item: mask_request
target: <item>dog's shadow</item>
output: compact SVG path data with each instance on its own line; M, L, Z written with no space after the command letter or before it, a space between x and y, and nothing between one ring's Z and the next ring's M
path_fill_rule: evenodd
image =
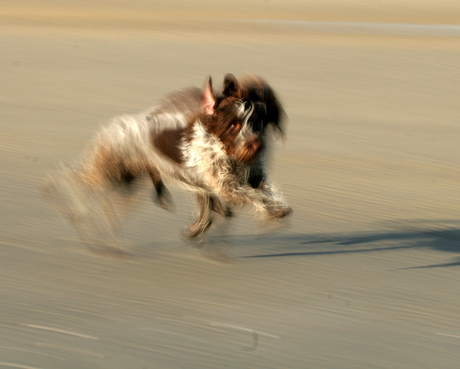
M391 230L371 232L363 232L328 234L288 234L249 236L238 236L232 237L233 246L242 258L252 259L257 258L311 257L323 255L371 253L393 250L406 250L424 248L429 248L440 251L452 253L460 253L460 227L453 226L452 222L441 221L437 222L410 222L400 223ZM411 268L430 268L460 266L460 256L450 263L427 265Z

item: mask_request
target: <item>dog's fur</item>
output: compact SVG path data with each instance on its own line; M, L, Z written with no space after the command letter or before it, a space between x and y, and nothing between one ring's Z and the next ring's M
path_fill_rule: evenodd
M204 232L211 224L214 213L226 216L231 215L231 208L251 204L258 214L264 214L274 218L280 218L290 213L290 209L274 188L267 184L263 162L265 126L270 123L279 127L279 118L282 111L278 105L278 118L269 118L265 97L260 97L253 81L240 83L231 75L225 78L223 93L216 97L212 91L211 79L208 79L203 90L193 88L171 94L155 108L143 113L116 117L100 131L81 162L76 168L63 171L58 177L53 177L44 188L45 193L55 204L62 213L74 223L86 243L96 243L95 236L88 231L96 222L95 213L105 233L112 237L120 220L108 195L125 187L126 198L130 198L130 189L138 177L149 175L154 185L159 205L167 209L171 207L172 200L162 178L169 178L180 182L195 193L199 204L199 215L197 221L189 227L188 235L193 238ZM264 92L268 86L261 79L256 79ZM268 87L269 96L275 96ZM83 192L87 201L81 201Z
M237 79L233 74L227 74L224 79L222 92L217 97L217 102L231 96L238 98L252 105L253 109L248 121L248 126L257 137L260 142L260 148L251 161L244 163L239 163L246 176L246 184L272 198L276 200L278 209L277 218L283 217L293 211L285 203L277 188L268 182L265 165L267 152L271 133L284 137L283 123L285 112L276 94L266 81L253 75L247 75ZM231 204L222 204L218 199L207 193L207 196L196 196L199 207L198 219L189 227L187 236L194 238L203 233L213 222L213 212L228 217L232 215Z

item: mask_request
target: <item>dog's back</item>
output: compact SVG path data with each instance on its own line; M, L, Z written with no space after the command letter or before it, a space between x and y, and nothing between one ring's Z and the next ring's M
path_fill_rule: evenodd
M200 113L203 107L202 103L203 95L202 89L194 87L190 87L169 94L165 97L156 105L146 111L147 114L156 115L165 113L170 114L182 114L186 116L187 120Z

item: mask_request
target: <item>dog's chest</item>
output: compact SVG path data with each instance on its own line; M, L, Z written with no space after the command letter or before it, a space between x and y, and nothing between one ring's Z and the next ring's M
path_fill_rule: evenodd
M183 138L182 150L184 161L184 167L190 172L194 173L198 176L209 175L220 175L221 172L227 172L230 170L229 165L229 158L223 149L223 145L217 137L207 132L201 123L199 121L195 122L189 135Z

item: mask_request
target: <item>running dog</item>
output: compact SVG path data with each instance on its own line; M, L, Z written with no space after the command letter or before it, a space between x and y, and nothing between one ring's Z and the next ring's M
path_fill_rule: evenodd
M99 131L83 158L76 167L63 170L43 186L44 195L52 201L64 217L74 224L84 242L93 247L105 242L108 247L116 240L115 234L121 220L119 201L113 202L114 194L119 194L126 207L130 204L136 179L148 175L155 186L157 201L161 207L170 209L172 201L162 179L172 179L194 192L199 204L199 215L197 221L188 228L189 237L194 238L203 233L212 222L213 213L229 217L232 207L251 205L256 213L272 218L281 218L292 212L275 188L267 184L262 159L265 148L264 137L265 127L270 121L267 117L267 106L259 100L254 91L250 84L241 84L232 76L226 76L222 94L215 96L210 77L202 90L193 88L172 94L152 110L136 114L117 117Z
M260 143L259 149L252 159L245 163L240 162L240 171L244 173L246 184L258 191L262 191L267 195L277 199L279 207L283 208L287 216L292 210L284 202L283 198L275 186L268 182L266 171L266 156L272 134L284 137L283 123L285 112L278 98L272 88L262 78L252 75L247 75L238 79L232 74L227 74L224 79L222 91L216 97L217 104L225 98L232 97L240 99L252 107L251 113L248 117L247 126L257 137ZM206 194L196 194L198 207L198 217L185 234L188 238L193 239L205 232L213 222L215 214L227 217L233 216L231 203L223 204L219 199L210 193ZM182 113L188 116L195 114L200 111L203 91L199 89L192 88L175 92L166 97L150 114L154 115L166 112ZM162 181L154 182L157 192L156 200L164 209L169 209L171 202L169 194Z

